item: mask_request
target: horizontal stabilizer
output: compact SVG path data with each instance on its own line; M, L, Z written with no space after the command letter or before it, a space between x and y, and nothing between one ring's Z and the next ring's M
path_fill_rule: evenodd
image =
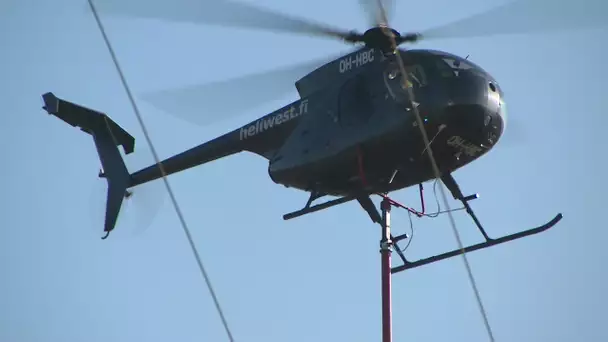
M92 136L96 147L103 170L99 175L107 180L107 197L104 230L107 236L115 227L123 200L127 194L127 190L131 183L131 177L121 156L118 146L122 145L126 154L132 153L134 149L134 138L104 114L58 98L50 92L43 95L45 105L43 109L75 127L79 127L85 132Z
M57 98L53 93L49 92L42 95L45 106L42 108L50 114L54 115L72 126L81 128L83 131L92 135L95 131L100 129L100 125L106 126L117 146L121 145L127 155L134 151L134 147L135 139L126 131L105 114L64 100Z

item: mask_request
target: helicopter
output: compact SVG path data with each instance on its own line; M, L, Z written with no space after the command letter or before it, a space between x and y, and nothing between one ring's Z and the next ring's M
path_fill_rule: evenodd
M178 172L243 152L250 152L268 160L268 177L276 184L308 193L309 197L303 208L284 215L287 220L355 200L360 204L374 222L379 223L381 218L371 199L372 195L386 196L392 192L418 185L433 179L440 179L456 200L461 201L486 241L467 247L465 251L475 250L514 240L549 229L562 219L561 213L542 226L496 239L490 238L468 203L478 195L464 195L452 174L491 151L505 133L507 120L504 91L497 80L481 67L468 59L443 51L428 49L406 49L399 47L406 43L414 43L425 37L425 33L401 33L389 26L385 15L380 10L374 13L376 24L363 33L339 30L235 2L219 1L216 5L231 13L233 20L250 20L239 24L270 28L273 17L278 24L271 28L291 32L323 35L360 45L355 50L320 66L294 83L300 98L227 133L133 173L128 171L118 147L122 146L125 154L134 153L136 139L104 113L58 97L50 91L42 95L45 111L92 136L102 165L99 177L106 179L108 187L103 240L114 229L124 198L130 195L129 189ZM416 262L406 262L405 269L457 255L462 251L456 250ZM338 197L319 204L312 204L323 197ZM433 161L425 155L432 147ZM253 24L255 16L265 19ZM207 19L218 18L207 12ZM439 178L434 168L440 171Z

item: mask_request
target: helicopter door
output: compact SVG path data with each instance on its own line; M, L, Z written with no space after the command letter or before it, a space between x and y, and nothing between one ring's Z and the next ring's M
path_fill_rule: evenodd
M352 127L366 124L373 114L374 110L372 95L365 77L364 75L360 74L346 81L340 90L339 94L338 113L338 122L343 127Z

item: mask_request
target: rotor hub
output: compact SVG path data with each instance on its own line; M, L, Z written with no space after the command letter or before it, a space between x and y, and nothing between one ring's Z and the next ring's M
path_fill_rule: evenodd
M401 35L399 32L389 27L378 26L368 29L362 36L362 40L367 46L379 49L386 53L393 52L402 40Z

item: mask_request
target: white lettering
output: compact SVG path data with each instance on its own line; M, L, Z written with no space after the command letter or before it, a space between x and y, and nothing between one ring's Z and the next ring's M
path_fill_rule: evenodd
M356 55L350 55L344 58L339 61L339 72L344 73L353 69L354 68L358 68L369 63L373 62L375 57L374 49L372 49L365 51L358 52Z
M283 124L308 112L308 99L304 99L300 101L298 106L292 105L288 108L284 108L278 111L262 118L251 124L240 129L240 141L254 136L272 128Z
M483 148L472 143L468 142L460 136L453 136L447 140L447 145L454 147L459 149L458 156L459 157L461 153L463 153L471 157L474 157L478 155L483 152Z

